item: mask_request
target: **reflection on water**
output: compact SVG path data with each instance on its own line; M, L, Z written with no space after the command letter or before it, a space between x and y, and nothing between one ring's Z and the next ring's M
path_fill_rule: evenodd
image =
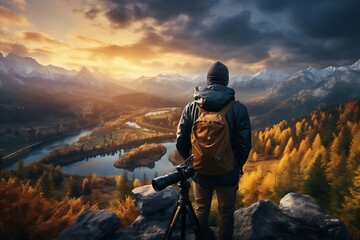
M86 160L80 161L62 168L64 173L83 176L90 175L94 173L99 176L113 176L122 174L123 170L113 167L114 162L118 159L121 154L119 150L115 155L103 156L99 156ZM159 176L165 174L174 170L174 166L168 159L170 154L175 148L175 143L171 142L172 143L164 143L164 145L167 149L166 153L160 160L155 162L155 167L153 168L143 167L137 168L133 171L129 171L129 178L136 177L134 178L143 179L145 173L147 179L152 179L156 171Z
M86 135L90 133L91 131L89 130L85 130L87 131L83 131L79 134L73 136L69 136L62 139L61 140L57 140L38 149L33 150L24 160L24 165L26 166L30 164L31 162L39 160L48 154L53 150L60 147L64 146L67 144L71 144L78 141L81 137ZM16 169L16 168L18 164L17 162L9 166L7 169L12 170Z

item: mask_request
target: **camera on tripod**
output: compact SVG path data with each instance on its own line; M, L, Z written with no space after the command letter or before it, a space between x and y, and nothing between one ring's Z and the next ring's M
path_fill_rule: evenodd
M160 191L164 189L168 186L172 184L176 183L182 180L186 180L194 175L194 171L192 167L188 165L179 165L175 167L175 171L167 174L163 176L160 176L152 180L152 185L155 191Z

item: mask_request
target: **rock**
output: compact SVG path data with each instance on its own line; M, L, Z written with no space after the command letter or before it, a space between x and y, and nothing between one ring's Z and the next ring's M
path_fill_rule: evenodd
M319 206L314 198L308 195L303 195L296 193L289 193L283 197L280 201L279 208L285 213L295 218L299 218L304 221L310 223L317 219L322 219L326 213L324 209Z
M344 223L338 219L333 219L330 215L326 214L325 210L319 206L314 198L308 195L303 195L295 193L289 193L280 200L279 207L283 212L304 222L310 226L319 226L324 237L324 239L348 239L348 233L346 227ZM328 236L328 238L325 237Z
M116 231L120 226L120 218L110 211L106 210L100 210L98 211L88 211L81 214L78 217L72 224L72 225L63 231L60 235L58 239L61 240L71 240L75 239L80 240L104 240L109 239L115 237Z
M248 207L236 210L234 214L235 221L234 228L234 239L251 240L269 239L284 240L341 240L350 239L345 226L341 221L326 214L325 210L318 205L315 199L310 196L293 193L289 193L281 199L279 206L268 200L263 200L253 204ZM129 240L141 239L142 240L152 240L163 239L168 225L171 219L171 215L179 198L179 193L171 186L159 192L155 192L150 185L133 189L136 205L140 213L139 217L135 220L129 228L123 229L116 231L120 224L120 219L113 213L107 210L95 211L89 211L80 215L73 224L60 235L59 240L76 239L104 240L106 239ZM192 230L191 222L187 218L186 233L185 239L189 240L196 239ZM174 232L172 239L180 239L180 235L181 217ZM217 229L212 227L215 237L218 233Z
M140 187L136 188L131 192L134 194L135 202L140 214L128 229L123 229L119 231L116 239L142 239L149 240L164 239L167 228L180 195L172 186L170 186L161 191L157 192L149 185ZM180 239L181 216L177 223L177 227L172 235L172 239ZM191 223L188 217L186 221L187 231L186 237L189 238L192 232Z
M179 193L172 187L168 187L161 191L156 192L150 184L145 186L139 187L132 190L135 200L135 204L139 211L140 215L146 216L157 213L166 211L169 207L174 208L175 205L179 197Z
M316 202L312 197L306 195L302 195L294 193L289 193L280 202L280 208L268 200L263 200L253 204L249 207L237 210L234 214L235 219L234 230L234 239L252 240L263 239L292 240L300 240L304 239L315 240L328 240L333 239L335 240L348 239L348 234L345 226L340 220L331 218Z

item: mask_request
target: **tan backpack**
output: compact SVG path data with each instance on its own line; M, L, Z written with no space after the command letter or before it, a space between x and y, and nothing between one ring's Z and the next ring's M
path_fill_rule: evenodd
M229 126L225 116L234 101L232 100L225 105L219 112L209 112L199 107L200 111L200 115L193 125L191 133L191 140L193 159L193 169L200 174L216 176L224 175L230 173L234 168L234 154L231 146Z

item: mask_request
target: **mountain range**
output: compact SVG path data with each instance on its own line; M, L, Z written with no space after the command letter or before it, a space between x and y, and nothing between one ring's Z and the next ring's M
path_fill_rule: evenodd
M180 102L184 103L191 100L194 87L206 84L206 73L203 77L191 78L185 77L179 74L161 74L154 76L145 76L126 82L113 81L106 77L92 72L84 66L79 72L73 70L69 71L63 68L50 65L44 66L38 63L35 59L27 57L19 57L13 54L8 54L5 58L0 52L0 109L7 104L16 102L20 99L31 102L32 97L49 94L49 98L56 96L68 100L84 100L90 96L102 99L127 94L124 100L140 92L167 99L169 103ZM292 73L265 69L252 75L244 75L232 76L228 85L236 91L236 98L247 105L254 126L265 126L282 120L301 116L325 106L343 102L353 98L360 97L360 60L351 65L336 67L331 66L321 69L311 67Z

